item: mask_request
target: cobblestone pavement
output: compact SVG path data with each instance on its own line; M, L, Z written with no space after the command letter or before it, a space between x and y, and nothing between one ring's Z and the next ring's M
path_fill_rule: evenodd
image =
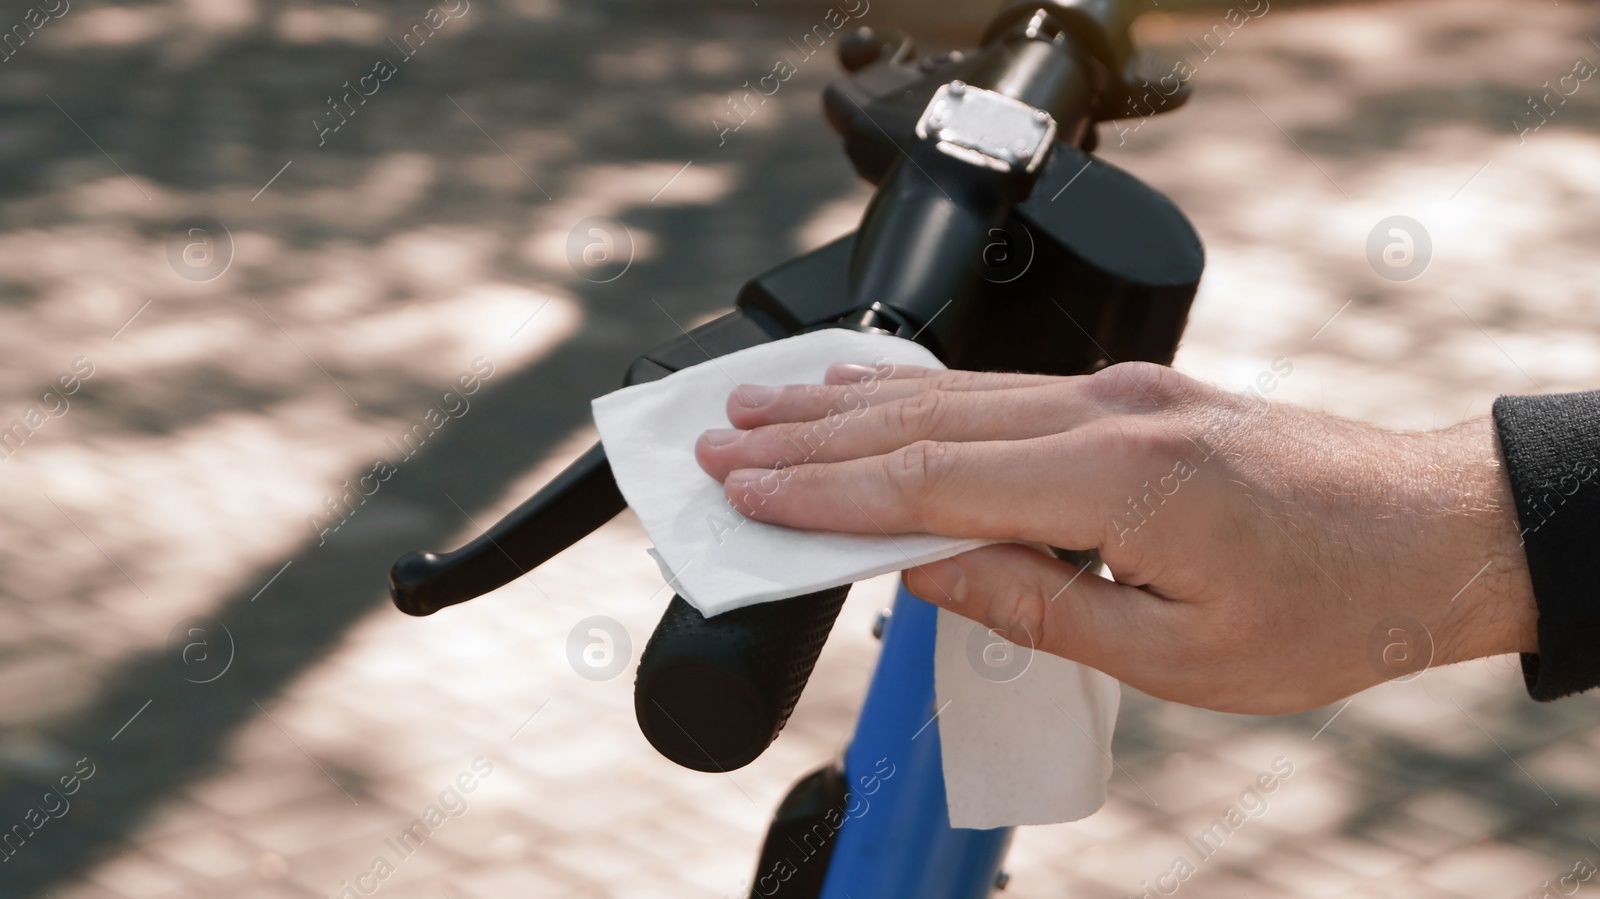
M536 573L486 599L419 621L387 605L383 572L401 550L455 545L513 505L591 442L586 400L612 388L635 353L724 308L744 278L850 228L866 199L817 113L817 93L835 67L819 54L721 145L712 117L822 15L803 4L700 6L459 0L424 46L401 44L428 6L214 0L11 7L0 23L46 20L0 71L0 422L45 403L44 422L0 467L0 828L20 824L60 777L78 788L0 868L0 895L62 899L336 896L433 803L453 813L381 886L384 897L734 896L743 888L769 813L792 779L841 748L876 656L869 623L893 587L883 578L856 590L787 731L759 762L727 776L692 774L655 756L632 722L630 667L608 682L579 677L565 657L568 632L591 614L621 621L636 655L666 600L638 527L626 514ZM1528 105L1581 61L1600 61L1600 16L1593 5L1442 0L1341 7L1261 3L1211 56L1189 41L1224 19L1224 5L1149 17L1144 41L1190 59L1198 93L1188 109L1108 137L1104 155L1173 195L1206 237L1210 261L1180 368L1239 389L1280 356L1294 364L1277 397L1394 426L1430 427L1484 414L1496 394L1586 388L1600 382L1598 81L1537 116ZM1600 856L1600 699L1533 705L1509 658L1431 672L1304 715L1262 719L1212 714L1129 694L1115 742L1120 767L1107 808L1083 822L1021 832L1007 895L1117 897L1143 892L1280 756L1294 767L1281 789L1182 884L1183 896L1516 897ZM594 284L568 263L567 234L591 215L626 223L634 256L623 278ZM1424 276L1394 283L1368 262L1369 232L1389 215L1410 215L1432 238ZM323 540L308 520L382 459L399 470ZM386 60L385 77L355 110L336 117L324 101ZM411 459L393 448L430 416L444 424ZM482 386L462 411L442 395L474 366ZM210 245L178 223L198 215L222 222ZM439 797L461 778L475 786L462 805ZM41 398L77 365L77 392Z

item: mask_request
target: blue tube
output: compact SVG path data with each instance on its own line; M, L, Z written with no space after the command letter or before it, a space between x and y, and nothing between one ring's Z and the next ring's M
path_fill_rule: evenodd
M933 655L937 609L900 588L885 632L881 655L845 759L845 771L851 797L838 835L822 894L823 899L975 899L990 896L1013 831L1012 827L988 830L952 829L949 824L937 723L929 723L934 715Z

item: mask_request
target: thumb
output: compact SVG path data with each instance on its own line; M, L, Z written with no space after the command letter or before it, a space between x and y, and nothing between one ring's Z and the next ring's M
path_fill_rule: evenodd
M1124 681L1139 681L1151 649L1166 642L1162 635L1174 625L1172 604L1141 589L1116 583L1020 544L994 544L903 572L904 586L917 597L985 625L1016 644L1077 661Z

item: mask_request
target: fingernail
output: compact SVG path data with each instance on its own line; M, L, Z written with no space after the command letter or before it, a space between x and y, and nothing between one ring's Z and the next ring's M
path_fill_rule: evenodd
M780 392L778 388L754 385L742 385L736 389L735 394L740 405L746 408L759 408L770 403L776 399Z
M742 430L734 429L711 429L704 432L702 438L708 446L716 448L731 445L744 436L747 432Z
M921 565L916 570L922 579L931 582L932 588L916 594L921 598L940 605L959 605L966 597L966 584L961 564L951 559L947 559Z
M874 366L851 363L838 363L831 366L828 374L830 379L849 382L866 380L879 376L880 372L878 368Z

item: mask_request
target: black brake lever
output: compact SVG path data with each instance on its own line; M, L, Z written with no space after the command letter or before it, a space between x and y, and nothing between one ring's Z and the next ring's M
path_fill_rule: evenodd
M391 598L400 611L422 617L493 591L541 565L623 511L627 504L617 487L603 447L597 444L542 489L481 535L451 553L411 552L394 562L389 575ZM624 382L630 385L654 380L712 358L785 336L792 330L759 309L741 309L714 320L641 356L631 367Z
M616 485L603 446L596 444L542 489L478 537L451 553L411 552L394 562L389 575L391 596L397 608L410 615L424 616L495 590L535 568L620 513L627 505Z

